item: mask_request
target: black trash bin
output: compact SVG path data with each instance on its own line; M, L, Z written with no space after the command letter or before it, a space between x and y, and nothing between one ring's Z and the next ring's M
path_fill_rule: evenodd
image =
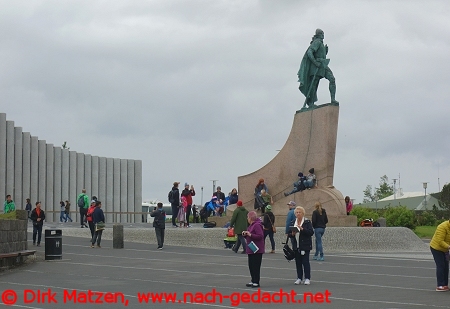
M62 259L62 230L56 229L46 229L45 232L45 260L51 260Z

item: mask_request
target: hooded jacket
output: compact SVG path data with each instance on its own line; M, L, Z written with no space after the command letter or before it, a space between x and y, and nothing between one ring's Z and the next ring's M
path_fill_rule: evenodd
M230 222L230 226L234 228L235 234L240 235L243 231L247 230L248 224L247 217L248 211L245 207L241 206L240 207L236 207L236 208L233 212L233 214Z

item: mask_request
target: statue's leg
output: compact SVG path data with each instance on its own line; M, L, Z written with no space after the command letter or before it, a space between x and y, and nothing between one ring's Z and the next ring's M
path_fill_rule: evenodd
M336 90L336 85L334 76L331 70L327 67L326 71L325 72L325 77L329 82L329 88L331 99L331 103L338 104L338 100L337 102L335 98Z

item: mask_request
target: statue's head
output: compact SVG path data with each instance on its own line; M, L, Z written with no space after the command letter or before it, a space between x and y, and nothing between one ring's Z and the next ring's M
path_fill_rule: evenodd
M323 30L322 30L318 28L319 29L316 29L315 33L315 37L322 38L322 39L324 38L324 34Z

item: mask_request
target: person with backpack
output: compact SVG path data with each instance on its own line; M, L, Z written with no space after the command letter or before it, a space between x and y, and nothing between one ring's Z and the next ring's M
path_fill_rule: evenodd
M164 242L165 226L166 213L163 209L163 204L158 202L157 206L157 210L156 208L149 216L154 217L153 226L155 229L156 236L158 245L157 250L162 250Z
M86 215L88 210L89 204L89 198L87 194L86 193L86 189L82 189L82 193L79 194L77 198L77 204L79 208L81 228L88 227L86 224Z
M172 226L177 228L176 221L178 214L178 209L180 205L180 195L179 191L178 186L181 182L174 182L171 190L168 195L168 199L171 205L172 213Z
M94 236L95 232L95 225L93 221L93 213L96 207L96 200L92 200L89 208L88 209L86 216L86 219L88 223L90 229L91 235L91 240Z

